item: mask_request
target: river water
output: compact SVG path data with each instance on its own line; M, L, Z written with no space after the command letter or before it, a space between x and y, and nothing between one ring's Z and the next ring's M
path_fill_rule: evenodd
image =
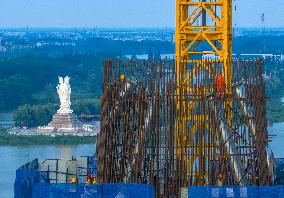
M73 156L91 156L95 151L95 145L89 145L67 146L0 146L0 198L9 198L13 197L15 176L16 176L16 169L28 162L33 160L37 158L42 159L70 158Z
M270 135L275 135L275 137L273 137L272 141L269 145L273 152L276 158L284 158L284 127L284 123L277 123L270 126L269 125L268 129Z
M66 158L70 158L73 156L88 156L92 155L95 151L95 145L80 145L76 146L0 146L0 198L8 198L13 197L14 186L15 177L16 173L16 169L28 162L33 160L36 158L43 159ZM284 145L284 123L273 124L273 125L269 127L269 133L272 135L277 135L270 144L270 148L272 149L274 153L277 158L284 157L284 153L283 149Z
M10 111L12 112L0 112L0 127L9 127L14 125L13 116L14 111Z

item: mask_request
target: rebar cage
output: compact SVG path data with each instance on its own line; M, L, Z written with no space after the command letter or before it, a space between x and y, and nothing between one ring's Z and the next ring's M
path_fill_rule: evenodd
M206 68L186 80L187 88L179 88L176 82L175 60L147 61L122 61L116 60L105 62L101 111L101 131L99 135L97 146L98 158L98 181L112 183L147 183L155 185L157 195L165 197L174 197L179 195L181 187L194 186L237 185L267 185L272 184L272 167L266 150L268 139L264 87L262 77L262 62L235 60L233 64L233 82L231 86L225 88L233 91L228 92L220 90L220 84L216 78L223 66L219 61L206 60L195 62L185 61L183 68L189 71L200 64L201 68ZM126 78L121 78L122 74Z

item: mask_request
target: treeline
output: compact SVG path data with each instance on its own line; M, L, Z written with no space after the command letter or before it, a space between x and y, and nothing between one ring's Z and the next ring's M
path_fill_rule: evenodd
M64 56L67 54L78 54L93 53L111 51L117 52L121 54L143 54L148 52L149 50L154 51L158 51L162 53L174 53L174 46L173 42L167 41L148 40L142 41L128 41L114 40L98 37L89 37L85 39L80 39L75 41L70 39L51 38L39 39L35 39L32 37L30 38L21 38L3 38L2 44L9 50L5 53L0 55L0 56L5 57L9 57L24 56L27 54L31 54L35 56L46 56L53 57ZM10 49L10 46L5 46L5 43L11 43L11 42L20 46L30 45L33 47L21 47L14 49L15 48ZM48 45L36 46L38 42L50 43ZM64 45L64 43L68 43L70 45Z
M150 51L155 52L153 51L157 51L163 54L172 53L174 53L175 49L175 46L173 42L165 41L146 40L144 41L127 41L113 40L102 38L89 38L85 40L80 40L76 45L78 50L79 50L84 53L87 52L93 52L113 50L114 51L119 52L124 55L130 54L128 55L143 54L147 53Z
M101 89L103 66L103 61L108 58L112 58L116 56L116 53L108 52L103 52L105 53L68 55L54 58L43 56L45 57L37 56L29 56L0 60L0 111L4 111L16 109L18 106L26 104L36 104L59 103L59 101L56 90L56 86L58 83L58 76L71 76L72 100L98 98L101 94Z
M134 55L157 51L162 54L175 53L175 43L168 41L147 40L143 41L128 41L114 40L97 37L90 37L88 38L74 41L74 40L55 38L50 38L42 40L36 40L32 37L28 42L35 46L36 43L42 41L51 44L37 47L15 49L10 52L1 54L0 57L14 57L25 56L29 54L36 56L56 57L69 55L91 53L91 54L98 53L104 53L108 51L116 52L117 55ZM233 51L235 54L248 53L261 53L284 54L284 35L269 35L261 36L260 34L253 36L239 36L233 38ZM26 40L22 38L14 38L11 42L25 45ZM198 50L212 50L212 48L206 45L201 45ZM72 45L59 45L54 43L72 43ZM3 42L10 42L5 37Z
M26 104L18 107L13 116L13 118L15 122L15 126L20 127L34 127L47 125L52 119L52 117L56 112L59 108L59 105L55 104L39 105L30 105ZM89 115L96 115L100 114L100 102L99 100L91 99L80 99L82 100L77 100L72 103L72 107L71 107L76 115L86 114Z
M256 36L252 37L244 36L234 38L233 43L233 52L237 54L246 53L256 54L259 53L283 54L284 54L284 36L282 35L280 36Z
M269 78L264 81L265 83L265 88L266 96L268 97L267 104L267 116L268 120L274 123L280 122L284 122L284 105L281 99L284 95L284 73L283 69L284 65L283 63L278 63L269 62L265 63L265 70L269 76Z

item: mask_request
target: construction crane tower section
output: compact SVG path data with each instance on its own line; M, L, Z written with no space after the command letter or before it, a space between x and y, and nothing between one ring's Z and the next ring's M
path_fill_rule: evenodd
M188 61L195 61L199 60L203 57L209 57L205 55L213 55L217 59L224 63L223 73L228 88L231 84L232 80L232 0L176 0L176 52L177 72L178 76L182 76L181 62Z

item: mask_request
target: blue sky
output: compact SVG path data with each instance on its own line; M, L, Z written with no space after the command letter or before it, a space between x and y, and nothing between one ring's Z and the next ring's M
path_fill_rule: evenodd
M28 25L31 27L92 27L94 26L101 27L174 27L175 19L175 0L0 0L0 28L11 27L25 27ZM261 13L265 13L267 27L284 27L284 0L236 0L237 7L237 11L234 15L234 23L239 27L260 27L260 21Z

